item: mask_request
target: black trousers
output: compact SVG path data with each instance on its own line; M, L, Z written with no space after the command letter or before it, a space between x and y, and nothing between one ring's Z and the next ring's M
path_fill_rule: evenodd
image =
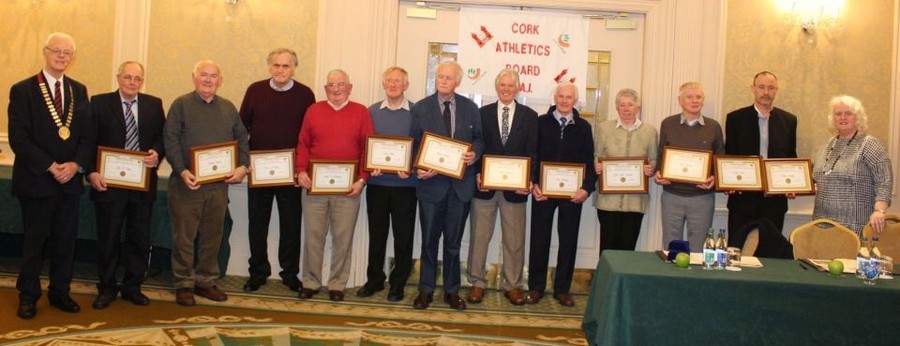
M746 225L761 219L769 220L777 228L779 232L783 231L784 219L788 208L786 196L775 196L765 197L762 193L756 192L742 192L739 194L733 194L729 196L728 205L728 246L743 247L747 234L743 231Z
M23 302L36 302L41 296L40 276L45 256L50 259L50 281L48 295L59 297L69 295L78 225L80 195L58 193L48 197L37 198L19 197L21 207L24 230L22 248L23 255L16 286L19 291L19 300Z
M577 204L565 199L550 199L532 203L532 220L529 265L528 269L529 273L528 284L530 291L544 292L546 288L550 246L551 246L552 224L554 214L558 208L557 222L558 240L558 250L556 267L553 285L554 296L565 293L569 293L572 281L576 255L581 213L583 203Z
M254 278L268 278L271 274L271 266L268 260L267 242L273 199L277 201L279 221L279 236L278 257L281 270L280 275L283 280L295 280L299 272L299 266L301 246L301 234L302 206L301 202L302 188L290 186L279 186L276 187L248 188L248 209L250 257L248 261L250 276Z
M114 295L120 290L126 294L132 294L140 291L140 286L148 265L151 242L151 220L153 201L145 197L147 192L112 189L106 192L108 198L95 203L96 224L98 248L97 258L98 274L98 292L102 294L110 294ZM116 271L119 264L124 268L124 276L119 286L116 276ZM124 225L124 238L122 231Z
M386 278L384 271L384 265L386 253L386 245L389 233L393 228L394 266L390 273L389 283L392 290L402 289L406 284L412 268L412 259L417 200L415 187L396 187L373 185L368 185L366 193L367 211L369 223L369 238L367 276L367 284L374 286L383 285Z
M607 211L598 209L597 212L599 222L601 226L600 233L600 255L605 249L624 250L634 250L640 231L643 217L643 213L634 212Z

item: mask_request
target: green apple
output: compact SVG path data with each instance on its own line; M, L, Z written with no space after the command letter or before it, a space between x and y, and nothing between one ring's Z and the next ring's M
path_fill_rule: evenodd
M839 276L843 273L844 267L843 263L841 261L837 260L833 260L828 263L828 270L830 274L835 276Z
M682 268L688 268L690 263L690 256L688 253L682 252L676 255L675 259L675 263L677 267Z

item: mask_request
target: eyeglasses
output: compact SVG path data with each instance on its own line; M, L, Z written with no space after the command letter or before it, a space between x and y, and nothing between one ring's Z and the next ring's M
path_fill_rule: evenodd
M344 82L340 82L338 83L330 83L325 85L326 88L329 89L342 89L348 85L349 84Z
M132 82L140 83L144 81L143 77L137 76L126 75L121 77L124 80L130 82L134 81Z
M75 51L69 50L62 50L58 48L53 48L46 46L43 48L55 55L61 55L65 57L70 58L74 56L75 55Z

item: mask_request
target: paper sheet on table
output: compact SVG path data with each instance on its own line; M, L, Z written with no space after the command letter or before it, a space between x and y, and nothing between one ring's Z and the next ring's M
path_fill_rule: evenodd
M832 260L826 259L803 259L803 261L814 266L817 270L828 272L828 263ZM854 274L857 270L857 264L856 259L844 259L838 258L837 260L843 263L844 268L843 273Z
M763 266L759 259L753 256L742 256L741 261L741 267L754 268L762 268ZM690 265L703 265L702 253L690 253ZM669 251L665 250L661 250L662 255L661 257L665 260L667 257ZM854 264L855 267L855 261ZM826 266L827 269L827 263Z

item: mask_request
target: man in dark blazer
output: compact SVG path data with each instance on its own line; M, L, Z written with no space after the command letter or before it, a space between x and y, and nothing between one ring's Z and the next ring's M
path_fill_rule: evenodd
M148 305L150 300L141 292L141 283L147 268L150 253L152 208L156 197L157 183L157 167L164 154L162 135L165 119L161 100L156 97L139 93L143 83L144 68L139 62L127 61L120 65L116 76L119 87L118 91L92 96L91 105L94 127L94 136L96 145L145 152L142 163L150 168L148 192L111 187L94 165L90 165L87 176L92 188L90 195L95 204L97 235L98 295L93 303L95 309L106 308L119 292L125 300L137 305ZM124 269L124 276L119 286L115 273L120 263ZM120 252L120 234L125 224L124 245Z
M438 174L433 170L418 169L416 173L420 180L416 190L419 201L422 242L419 294L414 301L414 309L426 309L432 303L436 280L438 246L443 235L443 267L444 299L453 309L462 310L466 308L465 301L459 296L460 278L459 250L471 199L475 190L475 170L468 166L460 180ZM454 92L462 77L462 68L456 62L446 62L438 65L435 81L437 92L416 103L411 110L412 117L411 134L414 139L414 148L419 148L425 131L471 143L471 150L463 155L464 162L470 166L476 162L484 150L481 121L477 106L470 100Z
M546 115L541 116L538 121L538 140L540 144L537 154L537 159L532 165L532 176L534 200L532 207L531 234L528 281L529 290L525 301L532 304L538 303L543 297L546 286L548 265L554 215L557 209L558 253L553 285L553 297L562 305L568 307L574 306L574 301L569 292L571 285L575 262L582 206L596 186L597 176L594 170L593 155L594 150L592 129L589 123L580 117L574 107L578 100L578 91L576 85L569 83L561 83L556 89L554 95L555 106L551 107ZM541 162L560 162L584 165L584 172L580 187L571 198L548 198L544 193L547 187L541 186Z
M503 191L499 193L481 188L481 166L484 162L480 160L474 167L479 190L475 194L471 207L471 230L467 265L467 277L472 286L468 294L467 301L476 305L482 301L487 282L485 264L488 250L493 233L498 209L501 215L503 258L503 280L501 287L507 299L514 305L521 305L526 302L521 290L524 261L524 251L526 219L526 204L530 190L530 186L520 191ZM537 147L537 113L527 106L519 104L515 101L520 85L518 73L513 70L505 69L500 71L495 80L498 102L492 103L481 108L481 118L485 144L485 154L510 156L527 157L535 162Z
M754 96L754 104L727 114L725 152L729 155L757 155L763 158L797 158L796 139L797 118L793 114L773 106L778 90L778 79L772 72L764 71L755 75L750 89ZM728 221L729 235L728 240L729 246L742 247L747 235L742 230L746 224L762 219L770 220L780 232L783 227L785 214L788 209L787 199L794 197L781 195L766 197L762 192L727 192L729 196L728 203L729 214Z
M23 255L16 287L20 291L17 316L28 320L36 315L36 302L41 296L40 277L45 252L50 261L50 281L48 295L50 305L67 312L79 312L81 307L69 295L78 225L79 200L83 189L83 167L89 165L95 147L90 138L90 112L86 86L64 75L75 54L75 44L71 36L61 33L52 33L42 48L45 65L38 74L17 83L11 87L8 112L9 120L9 143L15 155L12 179L12 194L20 200L24 232L22 248Z

